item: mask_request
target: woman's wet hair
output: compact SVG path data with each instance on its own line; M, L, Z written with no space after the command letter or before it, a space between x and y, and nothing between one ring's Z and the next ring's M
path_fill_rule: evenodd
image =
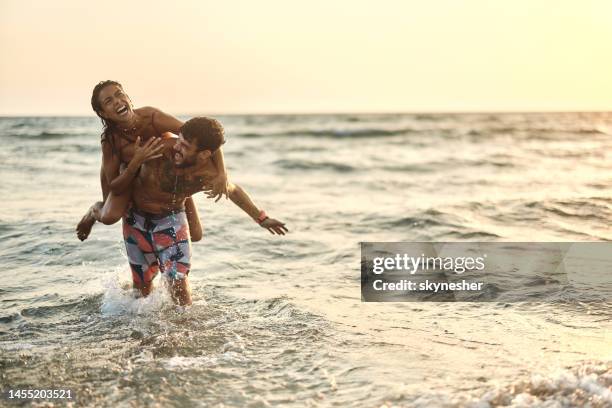
M103 110L101 101L99 99L99 95L104 88L111 85L117 86L123 90L123 86L119 82L111 80L100 81L94 88L91 97L91 105L97 116L101 119L103 126L103 130L101 136L101 143L107 142L110 144L112 152L116 152L113 135L111 135L119 129L113 121L103 118L102 113Z

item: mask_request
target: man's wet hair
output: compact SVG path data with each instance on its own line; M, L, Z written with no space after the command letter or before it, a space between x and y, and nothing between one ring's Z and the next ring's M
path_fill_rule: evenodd
M184 123L180 130L185 140L191 143L196 143L197 149L199 151L207 150L214 152L223 144L225 143L224 134L224 130L220 122L215 119L206 117L195 117Z

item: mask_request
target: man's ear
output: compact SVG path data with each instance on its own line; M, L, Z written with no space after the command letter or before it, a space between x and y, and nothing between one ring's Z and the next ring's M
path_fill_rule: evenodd
M198 155L201 160L206 160L211 157L212 154L210 150L203 150L199 152Z

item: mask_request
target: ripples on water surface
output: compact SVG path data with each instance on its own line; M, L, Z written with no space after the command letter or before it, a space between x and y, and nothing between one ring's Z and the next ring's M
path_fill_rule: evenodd
M422 303L362 304L359 299L359 241L577 241L610 240L612 207L612 115L603 113L556 114L252 116L221 117L229 139L224 148L231 178L246 188L269 214L287 221L292 233L284 238L273 237L257 227L228 202L216 203L197 198L205 228L205 240L194 245L192 280L195 303L186 313L178 313L161 290L148 299L133 300L125 286L130 279L119 226L96 226L88 242L79 243L72 228L89 205L99 197L100 125L94 118L1 118L0 123L3 210L0 214L0 255L5 267L0 294L0 383L3 389L15 385L72 387L78 395L79 405L108 406L150 405L255 406L479 406L612 406L611 302L541 299L531 303Z

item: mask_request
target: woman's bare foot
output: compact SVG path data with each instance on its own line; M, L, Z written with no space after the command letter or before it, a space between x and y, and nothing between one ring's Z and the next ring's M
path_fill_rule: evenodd
M97 202L89 208L87 212L83 217L78 224L76 228L77 237L82 241L88 238L92 228L96 221L95 214L94 216L95 211L99 212L102 207L103 203L101 202Z

